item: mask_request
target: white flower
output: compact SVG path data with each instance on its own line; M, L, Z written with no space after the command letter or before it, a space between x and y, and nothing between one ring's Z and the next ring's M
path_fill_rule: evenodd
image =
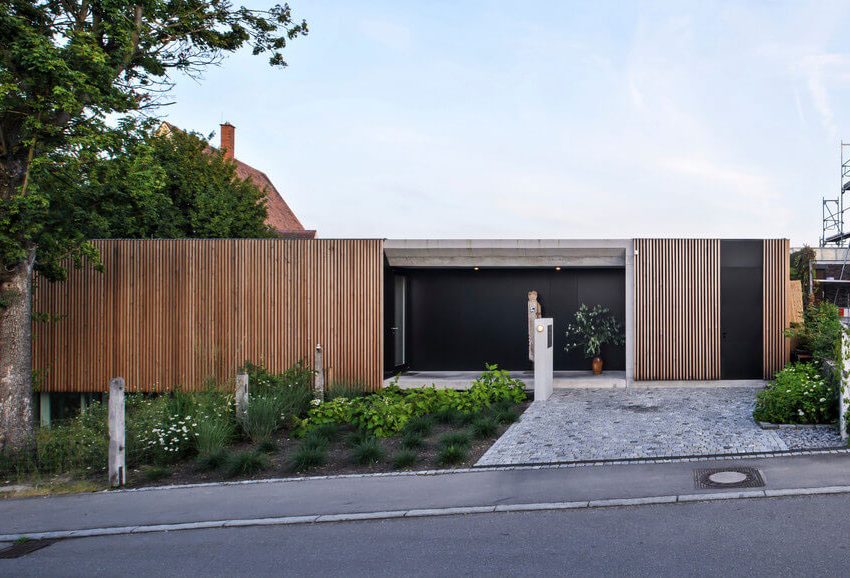
M826 400L826 398L820 398L819 402L820 401L821 402L825 402Z

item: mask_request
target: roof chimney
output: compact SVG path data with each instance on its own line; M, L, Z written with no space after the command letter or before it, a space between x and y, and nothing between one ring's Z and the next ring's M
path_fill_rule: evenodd
M220 137L220 148L222 151L225 159L234 159L235 141L235 126L227 122L220 125L221 130Z

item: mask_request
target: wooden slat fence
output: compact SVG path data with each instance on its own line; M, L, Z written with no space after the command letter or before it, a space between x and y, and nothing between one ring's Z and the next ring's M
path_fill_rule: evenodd
M89 267L70 271L67 282L51 283L37 279L33 310L55 317L54 322L34 322L34 363L43 391L60 392L106 391L110 377L124 376L128 391L166 391L178 386L188 390L201 388L206 380L231 380L238 366L247 361L262 363L274 371L282 371L302 358L311 364L316 343L325 349L326 380L359 382L372 389L380 387L382 376L383 321L382 314L383 240L220 240L119 240L97 241L106 268L102 274Z
M635 380L707 380L720 378L720 246L717 239L635 239Z
M763 371L765 379L772 379L775 373L781 369L790 357L790 340L784 336L785 329L789 327L788 305L789 295L789 263L790 245L788 239L765 239L764 243L763 258Z

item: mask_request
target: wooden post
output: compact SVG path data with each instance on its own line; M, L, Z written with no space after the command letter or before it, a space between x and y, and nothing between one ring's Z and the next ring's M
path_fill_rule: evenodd
M109 389L108 424L109 434L109 459L108 470L110 485L115 488L125 485L126 481L125 436L125 383L123 378L117 377L110 380Z
M249 377L244 368L240 368L237 372L236 377L236 384L235 399L237 418L243 420L247 417L249 398Z
M50 427L51 423L51 400L50 393L46 392L40 392L39 401L39 409L40 423L42 427Z
M314 390L314 399L324 400L324 395L325 379L323 363L323 353L321 345L317 344L315 351L314 366L315 377Z

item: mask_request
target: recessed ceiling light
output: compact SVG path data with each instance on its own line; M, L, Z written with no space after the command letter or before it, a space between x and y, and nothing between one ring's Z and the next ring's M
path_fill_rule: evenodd
M474 267L474 270L477 271L479 270L479 267Z
M560 266L556 266L555 269L556 271L560 271L561 269L561 267Z

